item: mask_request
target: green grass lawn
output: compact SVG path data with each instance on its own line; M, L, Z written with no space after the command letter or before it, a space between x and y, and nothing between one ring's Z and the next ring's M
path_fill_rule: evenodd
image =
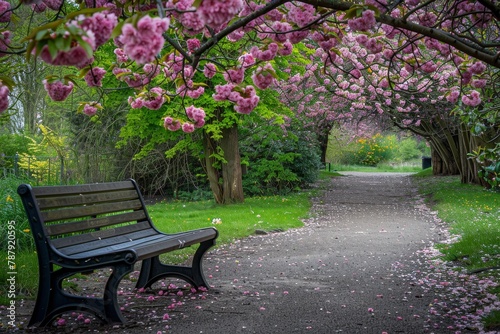
M449 261L459 261L471 270L480 268L500 266L500 194L486 190L479 186L460 183L459 177L426 177L417 179L421 193L427 196L433 209L438 211L438 216L450 225L450 233L460 236L456 242L449 245L443 245L439 248L445 255L445 259Z
M429 205L438 212L438 217L447 223L452 234L457 237L456 241L450 244L446 243L437 246L444 256L444 260L459 264L481 277L494 277L496 283L500 283L500 274L498 270L500 266L500 194L486 190L479 186L460 183L459 177L435 177L428 170L415 175L415 180L419 186L419 191L427 197ZM486 329L490 328L495 329L500 328L500 311L494 311L481 319ZM500 287L489 287L488 292L500 298Z

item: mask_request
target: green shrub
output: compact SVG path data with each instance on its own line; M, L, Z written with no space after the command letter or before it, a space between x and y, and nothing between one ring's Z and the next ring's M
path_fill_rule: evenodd
M357 140L357 152L356 150L357 163L364 165L375 166L382 161L387 161L392 157L392 153L394 148L394 144L390 137L384 138L381 134L377 134L370 138L361 138Z

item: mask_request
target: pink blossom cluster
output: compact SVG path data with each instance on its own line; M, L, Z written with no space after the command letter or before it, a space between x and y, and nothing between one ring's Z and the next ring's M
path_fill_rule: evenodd
M1 80L0 82L0 113L3 113L6 109L7 111L9 103L8 96L10 92L8 87L2 84Z
M124 51L124 50L120 48L116 48L114 51L115 56L116 54L117 62L120 63L125 63L130 60L129 59L127 55Z
M47 79L43 80L44 87L48 94L50 98L54 101L64 101L69 95L72 91L74 86L73 82L70 81L66 84L58 80L49 82Z
M60 9L63 3L63 0L44 0L42 1L36 1L38 2L32 4L31 6L34 11L38 13L40 13L44 11L48 8L49 8L56 11Z
M90 103L86 103L83 108L83 113L88 116L92 116L96 114L98 109L102 109L102 105L100 103L94 102L88 102Z
M11 6L9 2L2 0L0 0L0 22L10 22L11 16Z
M226 85L217 85L215 88L216 93L212 95L215 101L221 101L228 100L235 103L234 109L239 113L245 114L249 114L257 105L259 101L259 98L256 94L255 88L252 86L247 86L243 88L238 87L232 84L228 84Z
M315 12L315 7L312 5L301 3L297 3L286 3L285 5L288 10L287 17L287 21L295 23L298 27L302 27L306 26L311 23L316 19Z
M206 63L204 67L203 73L205 76L206 77L210 79L217 73L217 69L216 66L212 63Z
M187 48L190 53L192 53L201 46L201 43L199 39L194 38L192 39L188 39L186 43L187 43Z
M195 128L201 128L205 123L205 117L206 115L203 109L194 107L195 106L191 106L187 108L186 109L186 114L188 118L192 120L195 123L193 124Z
M437 15L432 12L426 12L418 16L418 19L421 25L428 27L431 27L435 25L437 20Z
M123 50L130 58L140 64L144 64L153 61L161 50L165 41L162 35L169 27L170 21L168 18L151 18L150 16L146 15L137 22L137 27L127 22L122 29L122 33L118 38L119 43L123 44Z
M67 51L63 51L59 50L56 56L52 57L46 44L41 51L40 56L43 61L49 64L59 66L75 66L80 68L86 65L92 58L82 46L74 42L74 46ZM87 32L87 36L83 36L82 40L86 42L90 45L92 49L95 49L94 38L93 34L91 32Z
M200 17L206 25L210 27L215 29L228 22L240 12L243 6L242 0L204 0L199 7L198 10Z
M169 130L172 131L176 131L180 129L181 127L181 122L177 119L175 119L169 116L166 116L164 120L164 127Z
M97 67L92 67L87 73L84 78L86 82L89 87L101 87L102 85L102 80L106 72L103 68Z
M376 23L375 12L371 10L364 10L360 18L355 18L348 20L348 25L352 31L367 31L371 29L375 26Z
M269 61L275 58L279 48L277 44L275 43L270 43L267 47L267 49L265 50L260 49L256 46L252 47L250 51L253 57L259 60L265 61Z
M243 82L245 69L243 68L235 68L237 69L232 69L226 70L223 74L225 80L229 83L239 84Z
M11 42L10 35L11 37L11 32L7 30L0 33L0 57L2 57L6 55L6 53L5 53L8 49Z
M195 87L193 82L190 78L184 84L179 86L176 91L178 95L183 97L187 96L191 98L196 99L200 97L205 91L204 87L202 86Z
M128 102L133 109L138 109L142 107L145 107L152 110L158 110L166 101L165 95L164 97L165 92L162 88L158 87L154 87L148 91L142 92L134 99L133 97L129 97Z
M275 79L275 73L274 69L270 63L267 63L266 65L262 67L258 67L254 72L252 76L253 83L260 89L265 89L269 87L270 85L274 83Z
M246 54L241 55L238 59L242 66L242 67L246 68L250 67L255 64L255 59L252 54L244 53Z
M372 53L378 53L382 52L383 46L379 41L377 38L369 38L365 35L361 34L357 36L356 37L356 41L361 45L365 47ZM386 49L389 50L391 49Z
M163 64L163 71L166 77L175 80L179 76L186 78L190 78L194 75L194 71L190 65L185 66L184 62L184 58L182 56L178 56L174 53L168 54L167 60Z
M468 93L470 94L464 94L462 97L462 102L466 105L473 107L474 107L478 106L481 102L480 94L478 91L472 90Z
M111 13L107 14L103 13L94 13L92 16L88 17L81 18L81 27L85 30L89 30L93 32L95 40L95 46L96 48L102 45L110 39L113 30L116 26L118 24L118 20L115 14Z

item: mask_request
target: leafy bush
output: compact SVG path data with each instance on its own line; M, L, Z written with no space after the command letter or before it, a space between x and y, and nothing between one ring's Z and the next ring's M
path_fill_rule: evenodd
M272 126L263 126L260 132L255 131L241 141L241 152L244 160L248 165L248 172L243 175L243 186L245 194L250 196L280 194L286 194L315 181L319 176L319 171L321 167L320 156L313 144L315 140L314 134L306 130L300 129L287 128L288 135L284 136L280 127Z
M358 139L357 144L358 146L356 151L357 163L364 165L375 166L382 161L387 161L391 158L394 147L393 143L390 137L384 137L380 134L376 134L376 135L370 138L362 138Z

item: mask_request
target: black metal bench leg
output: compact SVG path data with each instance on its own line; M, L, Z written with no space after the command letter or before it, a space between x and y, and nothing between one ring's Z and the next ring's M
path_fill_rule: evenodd
M193 258L191 267L185 266L168 265L161 263L159 256L143 260L142 263L140 275L135 288L149 288L152 284L161 279L167 277L175 277L186 281L195 287L209 287L202 270L202 260L204 255L215 243L215 239L201 242Z
M47 289L47 282L40 287L37 300L29 326L38 324L39 328L49 325L54 321L56 317L68 311L84 311L93 314L97 317L104 323L124 323L125 321L120 311L117 299L117 292L118 284L125 275L133 270L133 265L125 265L113 267L113 270L109 278L104 291L103 298L97 298L73 295L65 292L62 287L63 280L79 272L62 268L52 273Z

